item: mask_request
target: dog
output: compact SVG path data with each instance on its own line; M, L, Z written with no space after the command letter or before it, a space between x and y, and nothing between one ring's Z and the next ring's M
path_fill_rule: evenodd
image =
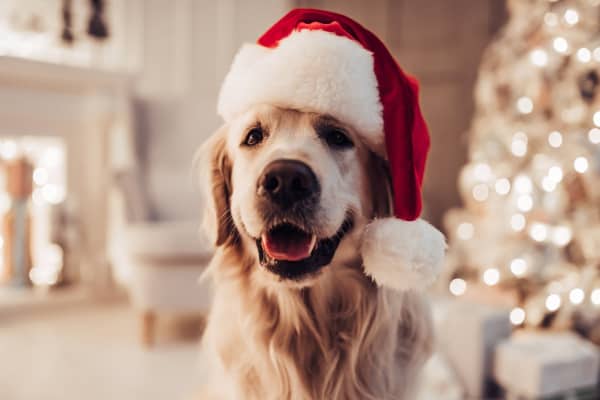
M205 194L204 228L216 245L216 252L207 270L215 284L214 299L202 340L205 362L209 362L210 376L202 398L262 400L279 399L410 399L420 369L431 353L433 338L429 308L422 294L413 290L399 291L379 286L364 272L360 252L363 231L370 220L392 216L390 174L386 162L366 145L352 126L330 115L265 104L253 106L221 127L200 149L198 165Z

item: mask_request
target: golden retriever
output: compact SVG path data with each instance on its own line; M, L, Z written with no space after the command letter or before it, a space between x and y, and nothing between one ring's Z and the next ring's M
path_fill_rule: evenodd
M263 400L278 399L412 399L411 390L421 366L429 356L432 345L432 332L428 306L416 291L395 291L377 286L363 271L359 250L363 228L374 218L392 215L387 164L364 144L350 126L327 115L262 105L255 106L218 130L200 149L199 168L206 193L205 229L218 248L207 272L214 279L215 293L202 344L211 375L202 398Z

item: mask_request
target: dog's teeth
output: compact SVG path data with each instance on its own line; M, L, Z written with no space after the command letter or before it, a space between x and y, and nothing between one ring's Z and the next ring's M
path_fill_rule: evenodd
M312 235L310 246L310 250L311 254L314 249L317 242L317 238L316 235Z

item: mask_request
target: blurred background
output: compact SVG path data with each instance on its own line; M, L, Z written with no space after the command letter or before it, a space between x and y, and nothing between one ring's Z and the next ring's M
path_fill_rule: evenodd
M313 7L342 12L364 24L383 40L404 69L421 80L421 104L433 138L424 187L425 217L448 234L447 266L431 294L438 339L436 353L426 367L419 399L596 399L599 378L600 312L600 43L600 0L25 0L0 0L0 398L9 400L50 399L173 399L191 395L202 381L197 346L210 302L210 288L196 281L212 255L210 244L197 233L202 205L190 173L194 151L221 123L216 113L216 96L238 46L255 39L286 12L294 7Z

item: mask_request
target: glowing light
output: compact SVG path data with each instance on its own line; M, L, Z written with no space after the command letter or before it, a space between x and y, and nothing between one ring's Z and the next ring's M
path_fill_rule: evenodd
M530 114L533 110L533 102L530 97L524 96L518 99L516 104L517 106L518 111L523 114Z
M510 223L512 229L518 232L523 230L525 228L526 222L524 215L520 214L515 214L511 216L511 220Z
M524 310L519 307L517 307L512 310L511 311L509 315L510 320L513 325L521 325L525 320L526 315Z
M577 305L582 303L585 298L585 292L580 288L575 288L570 291L569 295L569 299L572 304Z
M531 196L527 194L518 197L517 202L517 207L520 211L525 212L526 212L530 211L533 207L533 200Z
M533 240L534 240L538 242L543 242L548 236L548 228L546 225L539 223L532 223L530 229L529 228L529 233Z
M561 181L563 177L563 173L562 169L558 166L554 166L550 168L548 172L548 176L557 183Z
M452 294L456 296L460 296L464 294L465 293L467 288L467 284L465 280L458 278L456 278L451 281L449 285L449 289Z
M559 148L562 144L563 141L561 132L556 131L554 131L548 134L548 142L551 147L555 148Z
M593 123L598 127L600 127L600 111L596 111L593 115Z
M466 222L460 223L457 228L457 233L458 237L462 240L468 240L472 238L474 234L474 227L471 223Z
M600 62L600 47L596 47L598 48L594 49L593 54L594 59L598 62Z
M599 144L600 142L600 129L596 128L592 128L588 133L588 137L589 141L593 144Z
M45 201L51 204L59 204L65 199L66 195L64 188L60 186L51 184L48 184L41 188L41 195Z
M585 63L587 63L591 61L592 57L592 53L589 49L585 48L580 48L577 52L577 58L580 62Z
M45 168L39 167L34 170L33 175L33 179L36 185L41 186L45 185L48 181L48 172Z
M569 50L569 45L566 39L562 37L556 37L553 41L553 47L556 52L561 53L565 53Z
M520 258L516 258L511 261L510 268L511 271L515 276L520 277L524 275L526 273L527 269L527 263L524 259Z
M61 148L56 146L48 147L40 161L44 165L51 167L57 166L61 164L63 157L63 153Z
M524 175L520 175L516 177L513 185L517 193L524 194L531 193L532 189L532 182L530 178L528 176Z
M50 244L43 248L42 258L43 264L33 267L29 274L31 281L36 285L52 285L56 283L63 265L63 251L61 247L55 244Z
M545 176L542 181L542 186L543 190L547 192L551 192L555 190L557 186L557 182L549 176Z
M551 239L554 244L562 247L566 245L571 241L572 237L572 230L567 226L556 226L552 231L552 235Z
M593 290L590 295L590 300L593 304L597 306L600 305L600 288L597 288Z
M489 195L489 189L487 185L485 184L476 184L472 190L472 194L475 200L481 202L486 201Z
M576 172L581 173L585 173L588 169L588 165L589 167L588 161L585 157L581 156L575 159L573 163L574 168Z
M496 181L495 186L495 191L500 195L505 195L509 193L510 191L511 186L510 181L506 178L501 178Z
M559 309L561 305L561 299L559 295L557 294L551 294L546 298L545 305L547 309L547 310L553 312Z
M549 12L544 15L544 21L546 25L552 27L557 26L559 21L558 17L555 13L551 12Z
M535 65L535 66L542 67L546 66L548 62L548 56L546 52L542 49L534 49L530 54L530 59L531 63Z
M570 25L574 25L578 23L579 21L579 16L578 12L574 9L567 9L564 14L563 17L566 23Z
M515 156L522 157L527 153L527 146L528 140L527 135L523 132L516 132L513 136L511 146L511 151Z
M474 170L474 177L480 181L485 181L483 182L489 181L492 177L492 171L489 165L485 163L479 163L475 165Z
M11 140L7 141L1 146L0 151L2 158L9 160L16 158L18 154L18 147L15 141Z
M498 269L494 268L489 268L484 271L483 276L483 280L485 284L489 286L493 286L497 284L499 282L500 276Z

